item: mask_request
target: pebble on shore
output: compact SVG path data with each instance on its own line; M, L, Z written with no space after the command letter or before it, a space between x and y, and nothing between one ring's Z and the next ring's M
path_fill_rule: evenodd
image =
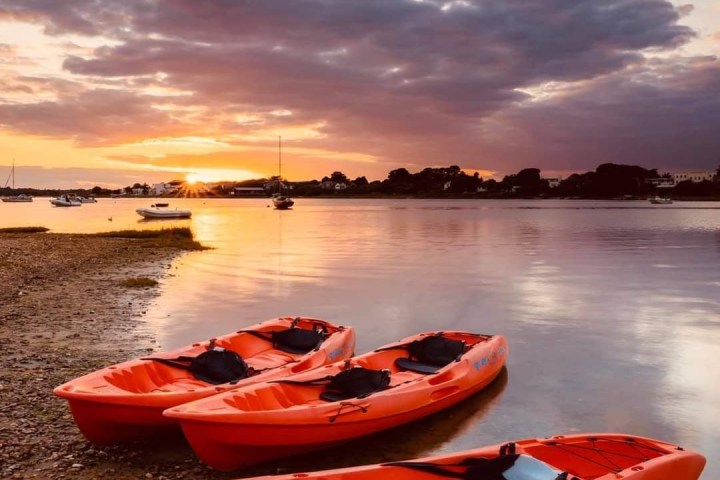
M88 235L44 234L0 234L0 392L0 478L17 479L35 478L50 479L69 478L82 480L109 478L120 480L145 478L166 479L219 479L232 477L212 470L200 463L182 438L171 439L172 448L156 449L156 443L96 448L84 439L75 426L66 402L52 395L53 388L73 378L105 366L145 354L158 346L153 333L143 325L142 314L157 293L157 287L129 289L120 284L129 277L163 278L172 261L183 252L174 248L139 246L136 239L104 238Z

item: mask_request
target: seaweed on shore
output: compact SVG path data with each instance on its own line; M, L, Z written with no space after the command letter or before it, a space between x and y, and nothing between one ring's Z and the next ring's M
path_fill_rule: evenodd
M44 233L49 231L49 228L36 226L30 227L14 227L0 228L0 233L14 233L18 234L33 233Z
M153 287L158 285L158 281L150 278L144 277L132 277L125 280L121 282L121 285L128 288L142 288Z
M92 235L100 237L121 238L139 239L145 242L150 246L155 247L169 247L187 250L206 250L210 248L201 244L193 239L192 231L188 228L184 227L178 227L176 228L165 228L157 230L126 230L96 233Z

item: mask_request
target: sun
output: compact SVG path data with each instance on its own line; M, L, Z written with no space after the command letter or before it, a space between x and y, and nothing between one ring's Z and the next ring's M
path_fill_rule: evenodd
M192 185L202 181L201 177L202 176L196 173L189 173L185 175L185 180L187 184L191 184Z

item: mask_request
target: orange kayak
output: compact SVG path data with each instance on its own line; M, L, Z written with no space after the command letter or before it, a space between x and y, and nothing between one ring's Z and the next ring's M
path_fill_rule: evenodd
M544 439L527 439L455 453L421 459L306 473L257 477L252 480L432 480L455 479L478 480L695 480L699 478L706 461L702 455L662 441L622 434L578 434Z
M351 327L337 326L320 319L286 317L255 324L243 330L168 352L160 353L114 365L75 379L54 389L54 394L67 399L77 426L87 439L100 446L143 437L179 427L173 419L162 415L164 409L266 380L289 376L353 356L355 344L355 332Z
M198 456L211 466L221 470L231 470L273 459L310 451L407 423L451 406L481 390L495 379L504 365L508 350L504 337L453 331L422 333L345 361L332 364L313 371L297 375L288 380L279 380L252 385L166 410L164 414L169 418L179 420L186 437Z

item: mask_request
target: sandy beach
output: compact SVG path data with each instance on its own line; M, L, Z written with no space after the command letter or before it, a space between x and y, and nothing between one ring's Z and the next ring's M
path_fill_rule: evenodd
M54 396L51 389L65 381L104 366L136 357L157 349L156 341L152 333L143 327L142 315L158 291L157 287L132 289L122 286L121 282L132 277L146 277L158 280L169 273L171 262L184 252L174 248L151 246L139 240L78 235L42 234L0 234L0 411L0 478L67 478L80 479L103 478L126 479L149 478L230 478L206 467L197 460L181 438L171 440L160 449L151 443L96 449L77 430L65 401Z

